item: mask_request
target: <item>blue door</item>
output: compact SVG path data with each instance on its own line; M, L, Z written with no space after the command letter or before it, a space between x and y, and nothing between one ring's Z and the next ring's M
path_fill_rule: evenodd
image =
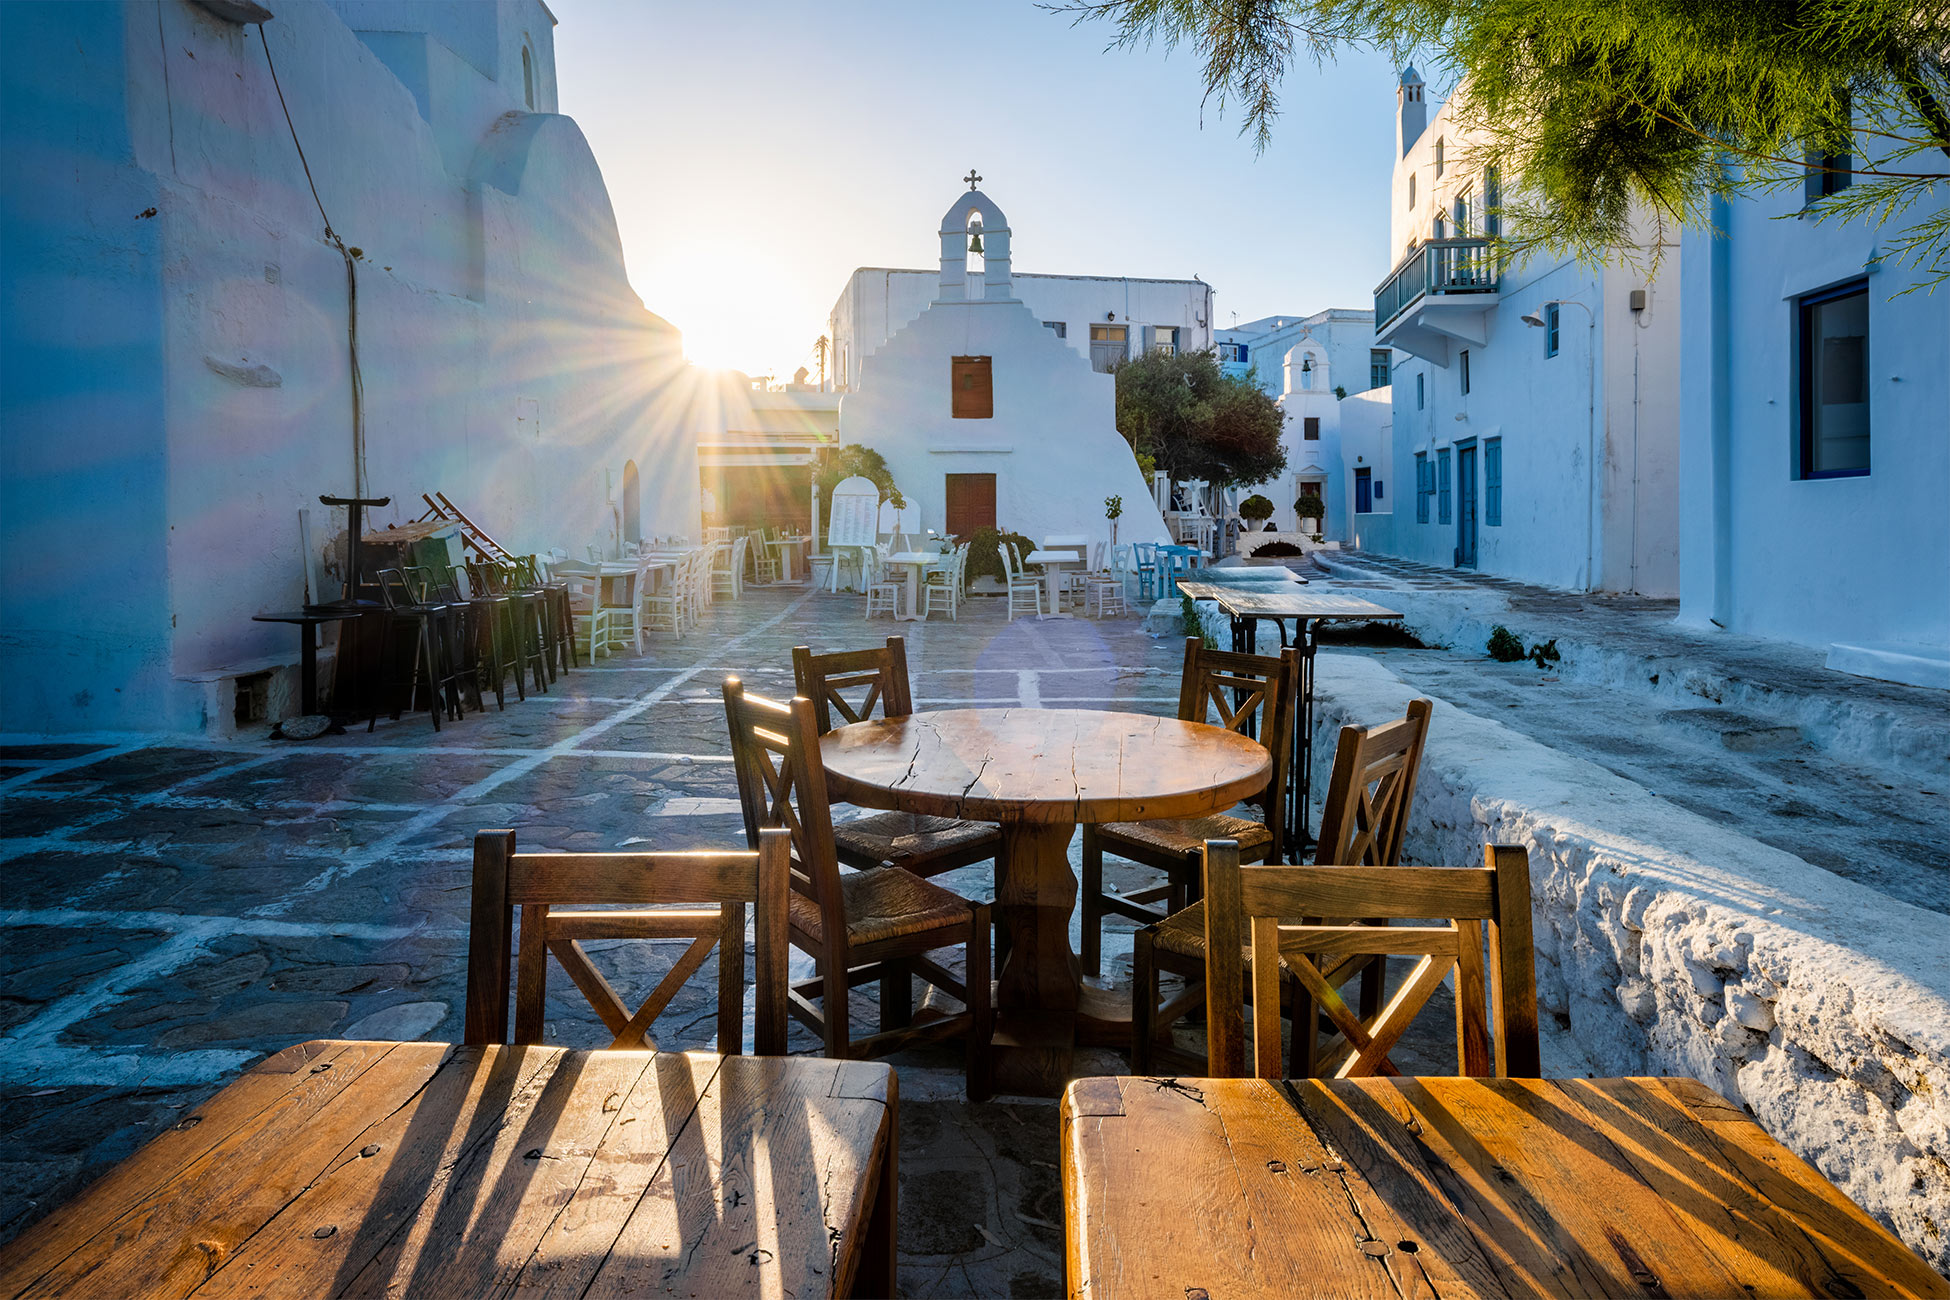
M1456 556L1456 566L1474 568L1477 563L1477 449L1474 444L1457 447L1457 482L1458 496Z
M1372 494L1371 471L1367 468L1356 468L1355 473L1355 513L1370 513L1372 509Z

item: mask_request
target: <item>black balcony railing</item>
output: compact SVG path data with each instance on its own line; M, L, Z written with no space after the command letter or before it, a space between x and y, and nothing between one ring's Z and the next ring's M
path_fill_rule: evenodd
M1429 295L1494 294L1498 287L1498 267L1489 240L1476 238L1428 240L1410 252L1375 293L1375 320L1378 333L1416 301Z

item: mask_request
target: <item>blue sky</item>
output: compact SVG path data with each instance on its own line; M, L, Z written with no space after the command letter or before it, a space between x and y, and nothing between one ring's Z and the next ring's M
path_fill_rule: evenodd
M1306 64L1287 80L1274 142L1263 155L1237 133L1238 116L1202 106L1198 63L1187 50L1105 51L1110 29L1039 10L1027 0L706 4L644 3L640 0L553 0L560 109L578 120L605 171L633 284L649 308L683 328L693 361L783 376L812 361L812 346L849 273L858 266L932 266L938 255L935 227L972 165L1011 221L1015 267L1021 271L1204 279L1216 288L1218 324L1335 306L1366 307L1385 272L1395 73L1379 55L1351 53L1318 72Z

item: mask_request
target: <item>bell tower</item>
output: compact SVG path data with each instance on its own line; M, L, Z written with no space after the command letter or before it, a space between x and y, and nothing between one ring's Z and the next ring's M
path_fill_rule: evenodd
M963 180L971 187L946 211L940 225L940 278L936 302L956 302L969 300L968 255L974 240L984 259L980 301L1013 302L1009 227L1002 211L975 186L982 178L972 170Z
M1398 157L1404 157L1425 129L1427 122L1427 106L1425 100L1425 82L1413 66L1409 65L1402 72L1398 86Z

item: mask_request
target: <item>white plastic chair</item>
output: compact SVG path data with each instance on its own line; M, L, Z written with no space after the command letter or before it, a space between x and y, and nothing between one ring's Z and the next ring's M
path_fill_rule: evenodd
M870 552L862 547L863 581L867 593L866 618L871 619L878 612L884 612L891 617L899 615L902 584L887 575L885 548L876 545Z
M1004 544L999 547L1002 553L1007 574L1008 600L1008 619L1012 622L1018 612L1028 612L1039 616L1043 613L1042 602L1043 583L1023 572L1022 561L1013 544ZM1024 599L1028 602L1027 610L1018 610Z

